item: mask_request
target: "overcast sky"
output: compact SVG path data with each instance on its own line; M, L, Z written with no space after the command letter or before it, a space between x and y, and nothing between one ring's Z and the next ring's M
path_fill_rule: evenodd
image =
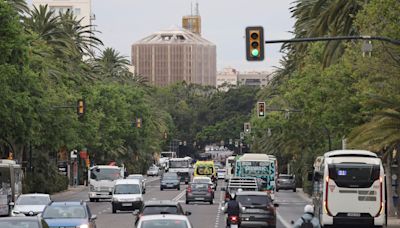
M291 38L291 32L294 21L290 16L289 8L294 0L197 0L202 20L202 36L217 45L217 67L219 71L225 67L231 67L241 70L257 70L270 69L274 66L278 66L281 55L279 51L281 44L270 44L265 46L265 61L253 63L245 61L245 48L244 31L246 26L255 25L264 25L265 39L272 39ZM123 55L130 58L130 46L135 42L147 36L156 31L177 26L181 27L182 16L190 14L192 2L195 7L196 0L92 0L92 9L97 18L94 22L98 30L102 32L99 36L107 47L113 47Z

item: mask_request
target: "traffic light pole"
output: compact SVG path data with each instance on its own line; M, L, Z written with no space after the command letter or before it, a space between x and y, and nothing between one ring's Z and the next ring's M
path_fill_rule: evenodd
M266 40L265 42L266 44L277 43L290 43L309 42L325 41L344 40L376 40L383 41L391 43L395 45L400 45L400 40L393 39L385 37L375 36L339 36L335 37L321 37L301 38L288 39L272 40Z

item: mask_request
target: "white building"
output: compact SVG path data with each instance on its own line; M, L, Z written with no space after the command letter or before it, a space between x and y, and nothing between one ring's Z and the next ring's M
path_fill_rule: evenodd
M236 69L232 68L224 68L224 70L220 72L218 72L217 77L217 88L222 90L225 91L229 90L230 87L235 87L237 86L238 78L238 72Z
M91 14L92 16L91 7L91 0L32 0L32 4L38 8L39 5L45 5L47 4L50 9L55 11L58 15L58 12L64 13L68 11L71 11L77 18L78 19L82 19L81 25L85 26L87 25L91 25Z
M263 87L267 85L270 82L274 75L273 73L266 71L251 71L247 72L240 72L238 75L238 85L240 86L244 85L249 86L254 86Z

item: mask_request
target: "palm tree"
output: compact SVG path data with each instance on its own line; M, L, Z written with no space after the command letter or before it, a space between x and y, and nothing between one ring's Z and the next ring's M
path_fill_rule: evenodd
M120 81L132 80L133 76L131 72L130 73L128 68L129 60L125 56L121 56L119 52L112 48L106 48L101 54L101 56L95 60L94 65L94 70L100 73L102 77L109 80Z
M21 15L25 13L29 12L29 8L25 0L6 0L5 2L9 3L15 11L19 13Z

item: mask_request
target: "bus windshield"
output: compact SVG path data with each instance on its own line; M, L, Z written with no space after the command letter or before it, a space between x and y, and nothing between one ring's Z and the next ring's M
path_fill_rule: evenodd
M94 168L91 170L90 177L90 178L98 181L103 180L108 180L113 181L119 179L120 179L120 171L119 169L111 168Z
M374 182L379 179L380 173L380 167L379 165L360 163L341 163L337 164L332 164L328 165L329 173L329 177L336 182L337 187L358 188L367 188L371 187Z
M189 162L187 161L171 161L170 159L169 164L169 168L188 168L189 166Z

